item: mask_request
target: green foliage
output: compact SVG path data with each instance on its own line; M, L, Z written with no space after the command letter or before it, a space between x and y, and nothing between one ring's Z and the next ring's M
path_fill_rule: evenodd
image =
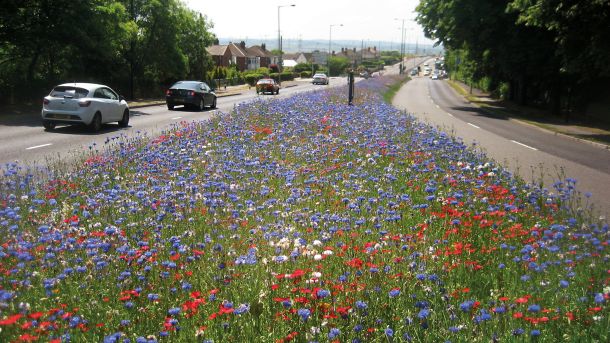
M350 63L349 59L345 57L341 56L336 56L334 57L329 57L328 61L329 67L329 76L338 76L345 72L348 67L349 67Z
M566 0L505 0L501 1L439 0L422 0L417 8L417 20L423 27L427 37L435 39L449 51L449 60L463 54L462 64L449 66L455 77L499 92L499 86L509 84L508 91L503 88L502 93L523 104L532 103L546 104L555 112L559 112L559 103L570 104L560 98L576 98L583 95L590 96L602 90L590 86L610 77L610 50L607 43L610 39L610 17L608 13L608 2L604 0L577 2Z
M121 94L139 96L161 94L162 86L178 79L205 79L212 62L204 49L213 42L214 36L210 31L211 25L205 17L189 9L179 0L101 0L79 1L58 0L50 2L45 0L26 1L5 1L0 17L0 87L9 91L0 93L0 102L16 101L19 96L38 98L57 83L76 80L102 83L114 86ZM133 93L130 85L133 80Z
M308 63L300 63L295 66L294 65L293 71L299 73L304 71L308 71L311 72L312 70L312 64Z
M301 71L300 73L300 77L303 78L311 78L312 76L312 75L311 71Z
M280 74L282 82L283 81L290 81L294 80L294 74L291 72L289 71L285 71Z
M260 74L252 73L250 74L246 74L244 77L245 80L248 85L253 86L255 85L258 80L264 77L264 75Z

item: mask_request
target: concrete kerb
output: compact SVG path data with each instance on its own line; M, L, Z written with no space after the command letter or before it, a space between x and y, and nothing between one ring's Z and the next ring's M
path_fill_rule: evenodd
M132 105L128 103L130 109L135 108L140 108L147 107L164 105L166 104L165 100L160 100L156 101L151 101L150 103L140 104L136 104ZM234 92L236 93L217 94L217 98L235 96L243 94L242 92Z
M577 137L555 130L543 127L539 125L534 124L524 119L517 118L506 116L506 119L510 121L516 122L522 125L526 125L537 129L542 131L556 135L565 137L575 141L586 143L603 149L610 150L610 145L581 138ZM492 115L496 115L493 110L483 106L471 101L466 97L461 94L457 94L474 106ZM456 86L460 87L464 91L466 91L460 82L455 82ZM475 97L479 98L483 98L486 96L479 96L475 95ZM548 125L552 126L554 124L548 124Z

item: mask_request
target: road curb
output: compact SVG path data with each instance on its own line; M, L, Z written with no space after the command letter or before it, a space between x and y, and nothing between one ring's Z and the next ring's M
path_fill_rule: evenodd
M557 136L562 136L570 139L576 141L589 144L605 150L610 150L610 145L585 139L580 138L564 133L545 128L528 122L524 120L517 118L513 118L509 116L503 116L509 121L517 122L517 123L528 126L533 127L541 131L553 134ZM497 115L493 111L479 105L471 101L466 97L461 94L451 87L450 87L456 94L472 105L492 115ZM457 86L465 90L458 84Z
M164 101L159 101L151 103L139 105L129 106L130 109L141 108L146 107L159 106L164 105L167 103ZM217 95L217 98L228 97L235 96L243 94L242 92L238 92L240 93L235 93L227 94Z

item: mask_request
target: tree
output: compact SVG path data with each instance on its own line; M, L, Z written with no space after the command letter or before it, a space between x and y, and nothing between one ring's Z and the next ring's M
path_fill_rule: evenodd
M345 70L349 67L350 63L349 59L345 57L341 56L333 56L328 58L329 76L337 76L345 72Z

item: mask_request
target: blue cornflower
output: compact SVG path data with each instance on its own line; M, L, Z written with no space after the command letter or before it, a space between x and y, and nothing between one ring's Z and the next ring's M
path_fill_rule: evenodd
M528 309L529 312L538 312L542 309L541 308L540 306L536 304L533 304L529 306Z
M311 311L309 309L305 308L302 308L298 310L297 313L301 318L304 321L306 321L309 317L311 315Z
M398 289L393 289L389 291L389 296L392 297L398 297L396 296L400 295L400 290Z
M120 342L120 338L121 338L122 334L121 332L118 332L114 333L105 337L104 338L103 342L106 343L115 343Z
M512 333L514 336L518 336L523 334L525 331L525 330L521 328L518 328L514 330L513 329Z
M177 308L172 308L168 310L168 314L172 316L178 315L180 313L181 309L176 307Z
M366 302L362 301L356 301L355 306L356 304L356 308L361 309L366 309L368 308L368 304Z
M418 314L418 318L422 319L426 319L429 315L429 310L427 309L422 309Z
M530 332L530 336L535 337L539 336L541 334L540 330L535 329L531 331Z
M250 305L248 304L242 304L235 308L234 310L234 314L239 315L240 315L249 311L250 307Z
M559 283L560 287L563 288L567 288L569 286L569 282L565 280L561 280Z
M331 328L329 334L328 332L328 337L329 339L333 339L340 335L340 330L337 328Z
M595 303L597 303L599 304L604 302L605 300L604 295L601 293L597 293L594 298Z
M330 291L322 289L319 289L316 294L318 298L324 298L330 296Z
M470 300L468 300L460 304L460 309L464 312L469 312L472 308L474 304L474 301Z
M385 332L385 335L389 337L393 337L394 333L394 331L389 327L387 327L384 332Z

